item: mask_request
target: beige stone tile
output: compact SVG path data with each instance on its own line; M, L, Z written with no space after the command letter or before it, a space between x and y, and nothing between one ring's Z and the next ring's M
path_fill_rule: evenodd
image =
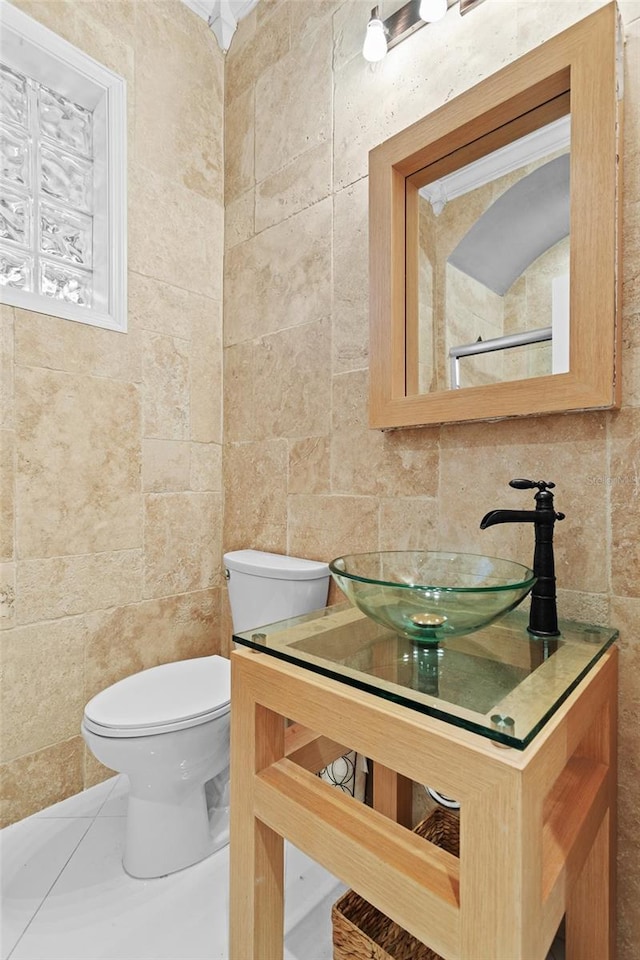
M142 475L143 491L148 492L174 492L190 489L190 444L185 441L154 439L145 439L142 443Z
M331 134L332 80L331 68L332 50L332 38L329 31L315 30L304 38L303 42L292 47L291 51L258 77L255 90L255 175L258 182L277 172L290 161L310 148L330 139ZM286 110L281 109L283 104L287 105Z
M220 653L228 658L232 650L232 646L233 624L231 615L228 591L224 589L221 595L221 609L220 624L221 646Z
M640 499L639 476L640 454L640 408L626 408L611 416L610 462L594 492L595 496L610 499L611 522L611 590L617 596L640 597Z
M256 7L256 28L261 28L268 19L275 14L280 17L285 10L291 15L293 12L293 4L288 0L263 0L263 2ZM306 4L298 4L301 6L306 7Z
M220 444L214 443L191 443L190 448L190 488L195 491L211 491L219 493L223 493L222 478L222 448Z
M250 341L229 346L224 351L224 436L227 443L249 441L255 437L255 427L253 419L254 405L253 374L253 361L255 353L254 343Z
M225 318L224 341L228 345L259 337L293 325L300 325L330 315L331 239L331 199L326 199L228 251L226 259L224 312Z
M83 785L84 789L94 786L114 776L116 772L106 767L97 760L85 744L83 755Z
M13 626L15 622L15 605L16 589L15 562L4 562L0 564L0 630L9 628Z
M330 410L331 380L330 373L330 325L328 318L292 328L262 339L255 344L255 368L258 374L254 382L254 413L258 437L285 437L329 434L331 421Z
M134 382L141 381L141 346L139 332L133 328L123 333L28 311L16 309L15 340L15 358L18 365L44 368Z
M224 149L225 171L225 205L229 205L255 186L255 91L251 86L228 102L225 114L225 140Z
M633 299L622 300L622 333L621 352L622 374L622 405L627 406L640 406L640 303L637 297L635 303ZM640 282L632 281L640 293ZM636 213L640 214L640 204Z
M557 590L557 602L558 616L563 619L605 626L612 622L610 618L610 599L607 593L588 594L573 590L567 590L560 587Z
M13 430L0 430L0 559L7 560L13 558L14 554L15 491L15 435Z
M220 299L223 245L223 214L221 202L204 197L184 186L134 162L130 167L129 182L129 266L131 270L215 299ZM151 229L151 224L162 227Z
M193 315L189 361L190 379L190 437L192 441L222 443L222 314L221 303L211 300L208 312Z
M255 231L255 191L251 188L225 206L225 250L229 250L238 244L246 241L252 237Z
M143 558L141 549L115 552L32 560L20 560L17 564L16 622L22 624L54 619L133 602L142 599Z
M80 616L62 620L42 622L32 625L15 627L3 635L3 677L1 759L6 761L38 750L74 736L78 732L84 706L83 693L84 645L87 622Z
M2 784L0 827L6 826L33 814L55 803L74 795L83 789L82 765L83 743L82 737L78 735L44 749L2 764L0 780Z
M623 344L622 353L622 398L624 406L631 406L636 407L640 406L640 346L629 347Z
M518 54L525 52L564 30L602 6L606 0L574 0L559 5L552 0L538 0L534 5L524 0L518 0L515 13L518 30Z
M332 154L330 142L325 141L310 150L306 151L265 179L257 185L255 203L255 231L258 232L284 220L330 195L332 172Z
M128 289L130 322L137 327L156 333L188 340L191 335L191 318L196 315L206 315L211 309L212 301L206 297L164 282L158 279L130 271Z
M251 548L280 553L287 553L287 511L286 486L288 455L286 440L226 444L224 455L224 479L225 501L223 551Z
M98 39L102 39L100 28L102 26L125 43L132 43L135 33L135 17L137 0L109 0L109 3L82 2L74 4L77 12L98 35Z
M336 73L340 70L351 60L358 58L362 59L362 50L367 24L371 15L371 9L367 2L361 3L344 3L336 12L333 17L333 33L334 41L333 68ZM389 0L379 4L380 15L384 18L390 14Z
M635 311L632 304L628 304L628 309L623 311L622 334L623 357L624 358L624 350L640 347L640 310ZM626 405L626 399L623 394L623 405ZM623 391L625 385L623 381Z
M14 309L4 304L0 304L0 428L9 429L13 428L14 397Z
M405 498L381 499L380 504L380 525L379 550L438 550L438 502L433 498Z
M62 0L58 3L53 4L39 0L16 0L14 5L28 15L70 42L76 44L78 28L76 12L77 4L71 0Z
M145 547L144 598L160 597L209 589L219 583L221 564L222 501L219 493L182 493L148 494L145 498Z
M640 27L640 23L636 22L640 19L640 4L639 0L618 0L618 7L622 18L623 24L636 28ZM637 21L634 23L631 21Z
M256 16L254 12L248 17L240 22L227 58L225 74L225 92L227 101L235 99L242 93L255 85L257 79L283 56L287 53L290 43L290 6L284 3L277 16L269 17L260 30L256 30Z
M377 549L379 532L378 513L378 502L375 498L350 496L293 495L288 498L288 552L292 555L327 561L343 554L373 551Z
M636 597L629 597L611 596L610 601L610 620L611 626L617 628L621 635L617 643L618 648L631 649L635 647L640 648L640 637L638 633L638 625L640 621L640 599ZM632 687L636 697L640 697L640 689L636 689L636 673L632 672L626 674L624 679L629 683L629 691ZM623 680L621 675L618 680Z
M640 915L637 910L640 899L640 876L637 869L640 858L640 808L638 804L638 785L640 781L640 728L638 724L640 713L640 686L637 679L640 674L640 643L638 639L638 625L640 621L640 598L613 597L611 601L611 624L620 629L620 638L617 643L620 657L619 666L618 771L618 937L619 957L632 960L640 935Z
M85 619L86 645L86 666L82 695L85 703L99 692L118 680L142 670L163 663L213 654L219 651L219 624L220 590L216 588L133 604L93 613Z
M261 339L236 351L227 369L232 371L232 382L226 395L230 397L227 421L228 439L232 441L327 434L330 426L329 398L330 394L330 359L329 324L324 320L289 329Z
M223 190L223 162L222 139L219 134L223 113L223 81L224 59L222 52L205 41L206 24L194 18L189 19L190 30L177 30L175 16L166 17L155 15L155 4L144 4L137 7L135 91L136 111L135 147L136 162L207 198L221 202Z
M510 489L507 483L516 476L556 482L556 509L566 514L566 519L555 526L556 573L558 588L597 594L605 589L610 562L606 495L585 496L586 484L606 472L606 422L603 414L584 414L521 419L505 422L453 425L442 428L440 468L440 548L502 557L530 565L533 557L534 532L530 524L501 524L481 531L478 524L487 511L499 508L530 509L536 506L530 492Z
M330 490L330 439L326 436L313 436L300 439L294 439L289 442L288 493L319 494L328 494Z
M65 20L71 27L67 35L68 39L86 53L116 73L123 76L133 98L134 62L134 54L132 44L133 35L128 28L133 19L133 4L125 3L115 3L112 8L110 3L92 3L83 2L69 4L74 8L71 22L65 15ZM48 6L54 10L65 4L51 3L40 3L40 7ZM59 32L57 23L53 21L52 30Z
M140 416L138 391L135 386L118 381L30 368L17 368L16 395L19 414L17 421L17 438L19 453L16 491L17 543L21 558L61 556L135 548L141 545L140 461Z
M626 203L623 210L623 252L622 275L622 298L624 311L627 316L636 313L640 308L640 200Z
M143 338L144 347L142 399L143 403L143 435L147 438L158 438L184 440L189 438L190 408L189 342L174 338L144 333Z
M332 20L334 14L342 5L342 0L314 0L310 3L302 3L294 1L290 5L292 45L307 43L314 33L321 31L331 36L333 31Z
M640 18L628 24L625 33L624 111L623 150L623 202L632 203L640 199Z
M387 496L434 496L437 490L438 462L438 428L384 432L371 430L368 425L368 379L366 370L333 377L333 427L331 435L331 480L333 493Z
M334 277L332 307L332 367L334 374L366 368L368 359L369 334L368 313L369 308L368 239L368 180L364 179L337 193L334 199Z
M399 102L398 89L389 81L390 62L388 58L374 65L367 64L360 55L355 55L335 74L333 151L334 155L334 189L339 190L367 176L369 151L402 128L401 122L396 125L389 121L386 110L381 114L379 107L387 98L395 103ZM414 120L429 112L428 105L424 108Z

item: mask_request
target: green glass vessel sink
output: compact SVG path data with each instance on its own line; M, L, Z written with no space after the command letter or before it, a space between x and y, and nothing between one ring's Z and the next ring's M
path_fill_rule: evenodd
M336 558L329 565L333 578L350 601L372 620L421 645L434 646L449 638L472 633L488 625L516 607L532 589L536 579L531 569L517 562L485 556L459 553L414 551L402 552L396 551L348 555Z

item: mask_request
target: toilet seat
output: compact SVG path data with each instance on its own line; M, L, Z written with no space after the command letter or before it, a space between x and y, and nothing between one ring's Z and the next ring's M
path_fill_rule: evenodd
M151 736L192 727L224 715L230 711L230 661L216 655L169 663L147 669L120 680L91 699L85 707L84 724L86 729L100 736L121 738Z

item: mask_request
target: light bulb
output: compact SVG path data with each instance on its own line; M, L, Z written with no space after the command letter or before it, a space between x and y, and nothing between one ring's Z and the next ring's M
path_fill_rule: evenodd
M448 6L447 0L421 0L419 11L419 17L428 23L437 21L441 19L446 15Z
M383 23L380 19L372 17L368 23L362 52L364 59L370 62L376 62L381 60L385 57L387 50L387 41Z

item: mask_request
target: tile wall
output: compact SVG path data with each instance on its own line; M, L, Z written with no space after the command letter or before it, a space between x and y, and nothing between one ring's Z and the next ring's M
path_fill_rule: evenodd
M224 285L225 485L224 549L253 547L321 559L368 549L451 548L529 559L532 547L530 530L500 527L480 533L479 520L488 509L513 503L507 482L516 475L555 480L558 506L568 517L557 529L557 567L563 616L614 624L621 630L619 930L620 960L636 960L640 926L640 485L640 2L620 2L626 37L623 365L623 405L619 411L555 416L517 421L378 432L367 428L368 255L367 242L367 150L603 4L600 0L489 0L462 19L453 10L444 20L418 32L373 68L364 62L359 51L372 4L361 0L263 0L237 31L225 68L225 266Z
M623 370L623 407L615 412L380 433L367 428L367 153L371 147L594 9L603 0L489 0L462 20L454 14L418 33L377 67L366 66L359 52L371 5L367 0L264 0L240 26L225 61L205 24L177 0L15 0L17 6L127 78L129 104L129 334L117 334L18 310L2 309L0 558L3 640L2 822L17 820L102 778L104 772L85 752L78 729L83 705L99 688L146 665L227 649L230 621L220 570L221 551L248 546L324 559L349 550L449 547L527 558L531 550L529 531L501 528L480 533L477 522L488 509L506 504L510 477L529 474L555 480L567 519L557 532L562 614L620 627L620 958L634 960L640 937L640 641L640 500L637 481L640 445L640 1L622 0L626 40ZM225 390L223 435L221 393L223 353ZM223 265L225 330L222 340Z
M15 821L102 779L106 773L85 750L79 729L85 701L109 684L146 666L217 651L221 585L222 479L221 369L222 361L223 109L224 59L208 26L177 0L15 1L19 8L127 79L128 105L129 331L126 335L2 306L1 588L3 638L2 823Z

